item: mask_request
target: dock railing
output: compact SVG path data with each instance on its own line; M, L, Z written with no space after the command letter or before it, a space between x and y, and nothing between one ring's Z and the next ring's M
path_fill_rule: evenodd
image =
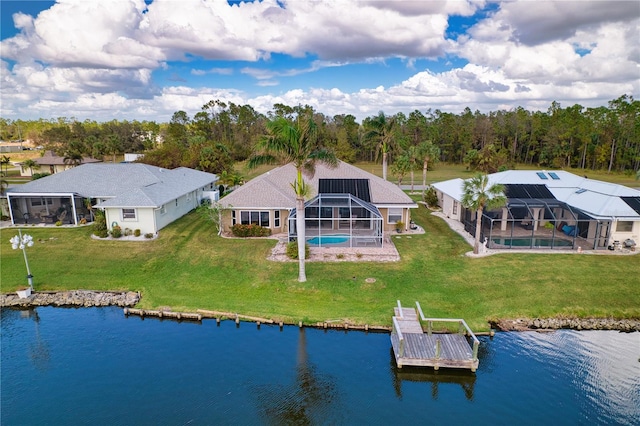
M432 335L433 326L433 322L451 322L458 323L458 334L464 335L466 330L467 335L472 339L473 343L473 361L477 360L478 349L480 342L472 331L467 324L464 319L435 318L429 318L425 317L421 308L419 302L416 302L417 310L422 321L427 323L427 331L428 335ZM393 327L397 327L395 323Z
M399 346L398 353L399 358L404 356L404 348L405 344L404 337L401 330L397 320L395 316L392 318L393 324L392 334L396 334L398 338L398 342Z

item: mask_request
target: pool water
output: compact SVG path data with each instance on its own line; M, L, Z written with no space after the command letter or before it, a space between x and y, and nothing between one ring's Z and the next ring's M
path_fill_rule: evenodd
M309 245L325 245L340 244L349 241L349 235L340 234L335 235L327 235L319 236L312 238L307 241Z
M494 238L492 241L497 244L508 246L519 247L531 247L533 244L533 247L551 247L553 243L553 247L572 247L572 242L567 240L559 239L555 239L555 241L549 238Z

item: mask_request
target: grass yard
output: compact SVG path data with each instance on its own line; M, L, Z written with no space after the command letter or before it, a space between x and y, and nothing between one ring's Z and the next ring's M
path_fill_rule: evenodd
M557 254L505 254L473 259L463 255L471 248L441 220L432 215L422 206L414 214L414 220L425 228L426 234L393 239L403 259L395 263L307 263L307 283L297 283L297 263L270 262L265 259L276 241L225 239L217 236L211 226L195 213L189 214L163 230L157 240L140 242L120 241L98 241L90 238L91 228L26 228L37 242L27 250L36 290L92 289L97 290L138 290L142 293L141 308L167 306L177 311L204 309L236 312L290 322L348 321L361 324L390 325L393 307L398 299L407 306L419 300L427 317L464 317L473 329L479 331L488 329L487 320L501 318L562 316L640 318L640 255L632 256ZM17 231L5 228L1 230L1 290L7 293L26 283L26 271L21 251L10 249L8 241ZM376 283L366 283L368 277L376 278Z

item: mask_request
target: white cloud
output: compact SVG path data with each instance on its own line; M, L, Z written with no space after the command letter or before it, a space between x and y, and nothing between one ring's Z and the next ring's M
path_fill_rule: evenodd
M350 113L361 119L382 109L388 112L434 109L457 112L469 105L472 109L489 110L519 106L546 109L552 100L587 105L601 105L625 93L639 96L640 5L634 1L499 2L492 13L454 41L445 38L450 15L469 16L485 6L485 1L449 1L335 0L329 1L267 0L229 5L226 0L154 0L148 7L143 0L61 0L35 17L19 14L13 16L19 35L0 41L2 81L0 115L7 118L67 115L98 119L135 118L165 121L178 109L193 114L211 99L221 99L240 104L250 104L260 112L269 112L274 103L309 104L327 115ZM469 62L465 66L438 72L417 68L414 75L387 87L370 87L348 92L334 87L308 87L258 96L238 90L187 87L189 75L205 78L209 75L234 76L238 73L254 77L257 86L266 88L326 68L356 63L360 66L399 57L410 67L417 67L417 59L445 57ZM216 63L214 67L194 65L184 75L173 71L171 61L190 61L194 56L221 61L264 61L238 70ZM306 66L269 68L275 55L319 58ZM152 79L154 69L168 69L172 86L161 88Z

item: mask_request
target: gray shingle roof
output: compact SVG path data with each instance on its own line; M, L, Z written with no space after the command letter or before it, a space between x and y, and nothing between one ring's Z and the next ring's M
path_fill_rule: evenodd
M158 207L183 195L214 182L218 179L217 175L182 167L170 170L140 163L94 163L79 166L60 173L45 177L11 189L11 193L35 193L39 194L56 193L73 193L86 198L110 198L99 207Z
M295 195L290 184L296 180L296 168L290 163L267 172L253 179L220 200L222 205L237 208L295 208ZM316 167L316 172L312 178L305 176L305 181L313 188L313 192L308 198L317 195L319 178L369 179L371 194L371 203L377 206L397 205L416 207L412 199L394 184L347 163L340 161L334 170L320 163Z

